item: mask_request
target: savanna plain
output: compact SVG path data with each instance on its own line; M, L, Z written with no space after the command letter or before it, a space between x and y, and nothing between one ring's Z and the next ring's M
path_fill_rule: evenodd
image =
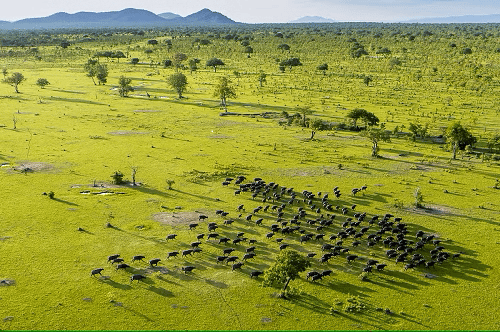
M267 25L220 27L185 27L158 29L16 31L0 33L0 64L5 82L0 85L0 171L2 179L0 229L0 330L222 330L359 331L500 330L499 310L500 154L499 89L500 25L338 24L322 25ZM221 91L226 93L226 105L221 105Z

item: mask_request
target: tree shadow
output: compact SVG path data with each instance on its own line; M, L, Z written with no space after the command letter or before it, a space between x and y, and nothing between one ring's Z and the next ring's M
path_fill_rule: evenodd
M55 198L51 199L51 200L62 203L72 206L79 206L78 204L64 200L58 198Z
M123 284L115 281L108 277L105 279L100 279L98 280L99 282L107 284L115 288L121 289L124 290L129 290L133 288L129 285Z
M165 289L161 287L151 286L150 286L145 290L151 291L161 296L166 297L174 297L174 295L172 292Z

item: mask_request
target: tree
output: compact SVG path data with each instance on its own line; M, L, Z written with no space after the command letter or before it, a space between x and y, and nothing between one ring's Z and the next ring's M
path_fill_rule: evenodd
M221 106L226 107L227 98L231 97L232 98L236 98L236 95L234 87L232 86L232 82L228 77L224 76L219 79L219 83L216 85L214 93L214 97L217 97L221 99Z
M284 284L282 297L284 297L284 293L290 282L300 276L299 273L303 272L312 265L309 260L294 250L286 249L279 253L274 264L264 272L264 285L269 286L273 286L279 284Z
M8 75L8 71L7 68L2 68L2 73L5 80L7 73Z
M302 125L303 127L307 127L306 118L306 116L312 114L313 112L310 108L312 107L310 106L304 106L302 107L298 107L297 110L301 115L302 113Z
M408 128L409 130L413 135L413 140L414 142L417 137L423 138L422 139L426 137L429 126L428 122L425 126L423 126L420 124L418 124L410 123Z
M293 67L297 66L301 66L302 64L299 58L293 57L295 58L290 58L282 61L278 64L281 66L288 66L290 71L291 71Z
M462 51L462 53L466 55L468 54L472 54L472 49L470 48L464 48Z
M498 150L500 150L500 134L495 134L494 136L490 137L487 141L487 146L489 150L490 154L494 148Z
M163 65L165 69L166 68L172 66L172 60L168 59L167 59L163 61Z
M175 66L176 72L178 69L178 68L182 67L182 62L186 60L188 58L186 54L182 53L175 53L173 57L173 62Z
M96 84L94 78L97 74L97 65L99 64L97 59L88 59L87 63L84 66L84 68L87 73L86 75L91 78L95 86Z
M200 61L198 58L194 58L189 60L189 64L190 72L191 74L198 69L197 64L201 62Z
M279 44L277 48L282 50L282 52L284 51L288 51L290 50L290 46L287 44Z
M363 136L369 139L372 143L372 156L374 157L378 157L379 147L378 145L380 141L389 142L390 142L390 134L389 132L379 128L374 128L372 127L362 132L362 136Z
M364 76L363 81L366 86L369 86L370 82L373 80L371 76Z
M108 70L108 69L106 64L98 64L96 67L96 77L98 80L99 86L101 83L104 84L107 82Z
M18 93L19 93L18 86L20 84L25 80L25 78L22 74L18 72L14 72L11 76L4 79L3 82L9 84L15 88L15 92Z
M36 81L36 85L37 85L43 89L45 86L50 84L48 80L44 78L40 78Z
M258 78L260 86L261 87L262 87L264 82L266 82L266 80L267 74L262 71L262 69L259 73L259 78Z
M187 80L186 76L182 73L177 73L170 75L167 79L167 83L175 89L178 94L179 98L182 98L182 94L185 90L188 83Z
M125 54L121 51L117 51L112 53L111 58L115 58L118 59L118 63L119 63L119 59L122 58L126 58Z
M139 58L131 58L131 59L130 63L134 65L138 64L139 62Z
M366 126L373 126L378 124L379 120L374 114L364 109L355 108L348 113L347 117L352 119L354 128L357 128L357 121L360 119L364 121Z
M148 40L147 43L147 44L152 45L157 45L158 43L158 41L154 39L150 39L152 40Z
M253 48L250 46L246 46L244 50L244 53L247 53L247 56L250 57L250 54L253 53Z
M329 64L326 63L322 64L318 66L317 67L318 70L323 71L323 75L326 75L326 71L328 70L328 65Z
M133 80L122 75L119 79L119 88L118 88L120 96L123 97L127 97L129 92L133 91L134 90L130 85L130 84L132 81Z
M218 66L222 66L226 64L220 59L216 58L212 58L208 60L207 59L206 66L208 67L212 67L214 68L214 72L216 72L217 65Z
M60 44L60 46L64 49L65 49L71 45L71 43L67 41L62 41Z
M467 145L472 145L476 143L477 139L470 133L468 129L464 128L459 122L455 122L449 126L446 131L446 140L452 149L452 158L456 160L456 155L457 149L464 150Z

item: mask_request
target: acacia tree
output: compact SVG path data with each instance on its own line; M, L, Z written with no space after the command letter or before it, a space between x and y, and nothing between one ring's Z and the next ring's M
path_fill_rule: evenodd
M231 97L232 98L236 98L236 95L234 87L232 86L232 82L228 77L224 76L219 79L219 83L216 85L214 93L214 97L217 97L221 99L221 104L225 109L227 105L226 103L227 99L227 98Z
M250 58L250 54L253 53L253 48L250 46L246 46L243 52L246 53L247 53L247 57Z
M346 117L352 119L354 128L357 128L357 122L360 118L367 126L373 126L378 124L379 122L379 118L374 115L373 113L368 111L364 109L354 108L356 109L351 110Z
M5 68L2 68L2 73L5 80L7 73L8 75L8 71L7 68L3 67Z
M299 58L293 57L295 58L290 58L282 61L278 64L283 67L288 66L290 71L291 71L293 67L302 65Z
M464 150L467 145L472 145L477 142L477 139L471 134L469 130L465 128L458 122L454 122L447 128L446 133L446 140L452 149L452 158L456 160L456 155L457 149Z
M284 283L282 297L284 297L284 293L290 282L298 277L300 273L306 270L311 264L309 260L294 250L286 249L279 253L274 264L264 273L264 285L271 286Z
M25 80L25 78L22 74L18 72L14 72L11 76L4 79L3 82L9 84L15 88L15 92L18 93L19 93L18 86L20 84Z
M317 65L317 69L323 72L323 75L326 75L326 71L328 70L328 65L329 64L326 63L322 64L318 66Z
M179 98L182 98L182 94L185 90L188 83L187 78L184 74L179 72L171 75L167 78L167 82L178 94Z
M266 80L267 74L262 71L262 69L259 73L259 78L258 78L260 86L261 87L262 87L264 82L266 82Z
M179 68L182 67L182 62L186 60L188 58L186 54L182 53L175 53L173 57L173 62L175 66L176 71L178 71Z
M386 131L383 129L378 128L374 128L372 127L362 132L362 136L367 137L372 143L372 156L374 157L378 157L379 147L379 142L382 141L386 142L390 142L390 133Z
M47 79L43 78L39 78L36 82L36 86L37 85L43 89L45 86L50 84L50 83Z
M208 67L212 67L214 68L214 72L216 72L217 66L222 66L226 64L220 59L216 58L212 58L208 60L207 59L206 66Z
M119 88L118 88L120 96L123 97L127 97L129 92L133 91L134 90L131 86L130 84L132 81L133 80L124 76L120 76L119 81Z
M311 106L305 106L301 107L298 107L297 110L301 115L302 113L302 126L305 127L306 127L306 120L307 120L306 116L312 114L313 112L313 110L311 110Z
M107 81L108 72L107 65L103 64L101 64L95 59L88 59L87 63L84 66L84 68L87 73L86 75L91 78L95 86L97 84L96 83L94 79L96 77L98 80L99 84L104 83L108 82Z

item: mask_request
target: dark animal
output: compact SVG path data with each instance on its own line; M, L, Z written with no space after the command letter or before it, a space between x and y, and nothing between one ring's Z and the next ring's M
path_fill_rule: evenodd
M287 244L281 244L279 247L280 250L282 250L286 249L289 245Z
M203 221L209 217L205 215L201 215L198 217L200 218L198 219Z
M197 240L200 240L204 238L205 234L198 234L197 236Z
M246 254L247 253L256 251L255 250L255 246L251 246L251 247L245 249Z
M119 264L118 264L116 268L116 270L121 269L125 269L131 267L127 264L123 263Z
M199 225L196 223L192 223L190 224L189 225L189 229L191 230L197 227Z
M311 277L311 281L315 282L314 281L322 279L323 276L320 274L316 275L315 275Z
M227 243L231 240L229 238L225 237L219 239L219 244L223 243Z
M191 272L194 269L196 268L193 266L184 266L180 269L185 272L185 275L187 272Z
M135 281L133 280L140 281L146 278L146 277L140 274L135 274L131 276L130 281Z
M384 270L384 268L388 265L384 264L377 264L376 267L378 271L380 271Z
M359 257L356 255L350 255L346 257L346 258L349 264L352 260L353 261Z
M227 249L223 249L223 254L230 254L236 249L232 248L225 248Z
M262 274L264 273L261 271L253 271L250 273L250 277L252 277L250 278L257 277Z
M191 249L187 249L189 250L183 250L182 252L182 256L192 255L193 250Z
M223 262L229 257L225 256L217 256L216 261L217 259L217 263Z
M228 264L230 262L235 262L238 258L237 256L231 256L226 259Z
M307 257L312 258L318 254L311 252L313 253L309 253L308 252Z
M177 235L175 234L170 234L166 236L166 240L171 240L175 239Z
M201 242L200 242L196 241L198 242L193 242L189 245L194 248L200 247L198 246L201 245Z
M157 258L149 260L149 264L152 266L157 266L158 264L161 260L162 259Z
M243 256L242 260L244 260L253 259L255 255L255 253L247 253Z
M115 259L119 258L120 256L119 254L116 254L108 256L108 262L113 261Z
M118 263L120 263L124 261L125 260L121 258L117 258L112 261L113 264Z
M220 235L217 233L209 233L207 236L207 240L211 238L216 238Z
M330 276L332 272L331 270L325 270L321 272L321 276L323 277L328 276Z
M98 269L93 269L91 272L91 276L96 276L94 275L98 274L102 276L101 272L105 269L103 268L96 268Z
M175 257L180 253L176 251L172 251L174 252L168 252L167 257L167 259L171 257Z
M320 275L320 273L316 271L311 271L306 274L306 279L312 278L313 276Z
M132 262L136 261L140 261L144 259L146 257L142 255L137 255L132 258Z
M234 271L236 269L240 269L244 264L243 262L239 262L232 265L232 270Z

